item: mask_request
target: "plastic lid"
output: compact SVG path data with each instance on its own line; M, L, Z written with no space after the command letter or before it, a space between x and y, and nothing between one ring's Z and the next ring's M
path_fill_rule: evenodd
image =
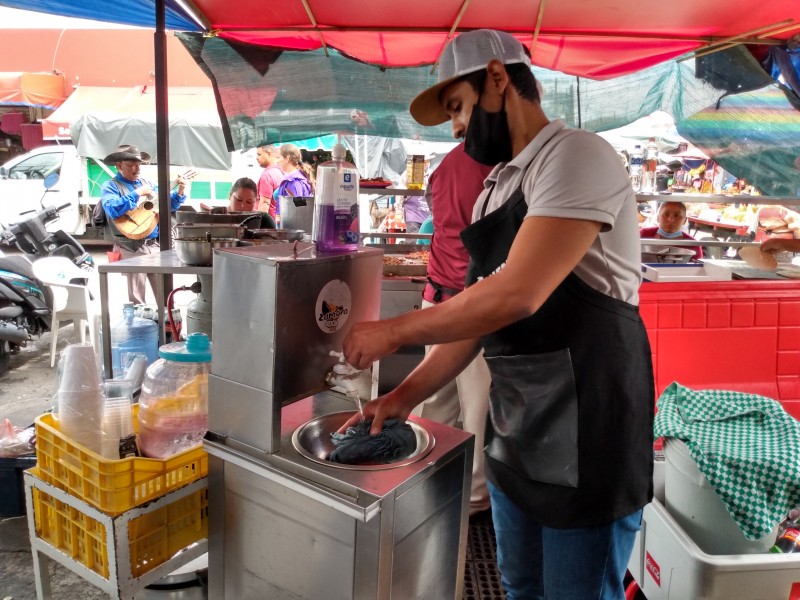
M164 345L159 348L159 356L167 360L178 362L187 362L206 363L211 362L212 356L212 351L211 344L206 333L193 333L188 335L186 342L178 342Z

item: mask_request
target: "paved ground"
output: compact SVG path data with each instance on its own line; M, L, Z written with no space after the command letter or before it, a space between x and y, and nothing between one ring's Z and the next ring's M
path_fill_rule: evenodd
M56 386L56 369L49 366L51 333L47 333L32 342L17 355L11 357L9 369L0 375L0 420L7 418L15 425L25 427L33 423L35 417L51 409L52 405L51 398ZM0 518L0 600L32 600L36 598L33 570L26 517ZM53 598L68 600L92 600L109 597L98 589L60 565L51 562L50 569ZM111 274L109 278L110 314L121 314L121 307L128 297L124 276ZM59 351L76 340L72 325L67 325L59 330L57 347ZM187 293L176 294L177 306L185 309L185 303L191 301L193 294ZM105 249L91 251L98 265L106 262ZM194 278L176 278L175 286L191 283ZM156 304L152 294L148 301ZM8 490L0 490L0 495Z

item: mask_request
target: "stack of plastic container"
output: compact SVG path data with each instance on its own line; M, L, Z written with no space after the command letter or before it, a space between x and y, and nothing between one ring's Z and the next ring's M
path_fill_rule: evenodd
M94 348L88 344L75 344L67 347L62 353L60 364L60 377L56 395L59 426L65 436L96 453L101 453L101 438L104 400L103 391L97 370Z

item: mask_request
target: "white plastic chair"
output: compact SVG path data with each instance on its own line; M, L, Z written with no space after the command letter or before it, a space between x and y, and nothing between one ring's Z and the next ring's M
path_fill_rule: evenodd
M99 313L96 302L90 292L90 285L70 282L75 279L93 279L94 273L82 270L66 257L55 256L38 259L33 264L34 275L43 283L49 286L53 294L51 330L51 347L50 366L54 367L55 361L59 322L72 320L76 335L82 344L86 342L86 328L89 332L89 341L96 350L98 346L96 318Z

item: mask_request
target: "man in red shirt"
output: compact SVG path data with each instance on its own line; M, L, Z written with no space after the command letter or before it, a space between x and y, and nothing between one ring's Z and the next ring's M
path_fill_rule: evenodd
M445 301L464 289L469 256L460 239L460 233L472 220L473 204L484 187L483 181L493 168L478 163L466 154L462 142L450 152L433 172L428 181L426 196L433 215L434 233L431 243L428 267L428 284L423 293L423 309ZM469 513L474 514L491 507L484 471L484 433L488 411L490 374L481 352L454 380L414 409L413 414L454 427L461 417L462 429L476 436L475 443Z
M257 162L264 170L261 175L258 184L258 192L259 202L257 207L263 212L267 212L274 219L276 219L276 203L273 197L274 192L279 186L284 179L284 175L277 163L280 156L278 151L274 145L265 145L257 147Z

